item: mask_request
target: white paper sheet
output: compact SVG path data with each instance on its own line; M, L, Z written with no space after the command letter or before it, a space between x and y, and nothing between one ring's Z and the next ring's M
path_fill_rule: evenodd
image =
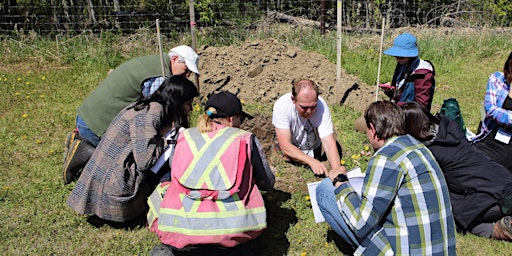
M319 209L316 198L316 186L322 181L317 181L319 182L307 183L310 200L314 214L315 222L318 223L325 221L323 216ZM362 170L358 167L347 172L347 177L349 182L356 192L360 195L361 193L363 183L365 174L360 171Z
M156 174L160 170L164 163L166 163L172 154L174 150L174 146L170 146L172 147L167 147L158 159L154 166L151 169L152 172ZM176 136L176 131L173 127L166 135L164 140L169 140L174 138L172 137L178 138L178 136ZM182 127L180 127L178 133L180 133L184 130L186 130Z

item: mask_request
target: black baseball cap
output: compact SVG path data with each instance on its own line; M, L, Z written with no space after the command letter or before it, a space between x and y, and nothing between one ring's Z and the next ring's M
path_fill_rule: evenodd
M213 114L212 112L209 116L212 118L221 118L239 115L241 114L246 118L251 119L255 117L247 113L242 110L242 105L239 99L233 94L227 91L223 91L209 97L207 101L205 106L205 110L208 110L209 107L212 107L216 109L217 113Z

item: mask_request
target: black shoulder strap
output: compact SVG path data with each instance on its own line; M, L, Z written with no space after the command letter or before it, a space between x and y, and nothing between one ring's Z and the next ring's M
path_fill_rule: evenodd
M435 68L433 64L430 60L423 60L429 63L432 67L433 71L433 75L435 76L435 72L436 74L435 69Z

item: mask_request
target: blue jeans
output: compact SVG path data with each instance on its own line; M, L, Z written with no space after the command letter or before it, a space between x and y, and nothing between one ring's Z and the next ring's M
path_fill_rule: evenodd
M92 146L97 147L98 144L100 140L100 136L99 138L92 130L91 131L85 122L81 117L77 115L76 122L76 126L78 130L80 137L90 143Z
M326 221L337 234L341 236L342 239L354 248L358 247L359 243L351 230L345 222L338 208L336 196L335 192L337 192L332 184L332 181L328 178L324 178L321 182L316 188L316 199L318 203L319 208Z

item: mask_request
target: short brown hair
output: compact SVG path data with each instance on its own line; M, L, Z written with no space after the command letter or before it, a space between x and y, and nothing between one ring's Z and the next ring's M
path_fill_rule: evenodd
M405 119L401 108L397 105L389 101L377 101L368 106L365 111L364 116L366 123L367 127L370 128L370 122L374 127L377 135L379 139L386 140L392 137L406 134L405 127Z

